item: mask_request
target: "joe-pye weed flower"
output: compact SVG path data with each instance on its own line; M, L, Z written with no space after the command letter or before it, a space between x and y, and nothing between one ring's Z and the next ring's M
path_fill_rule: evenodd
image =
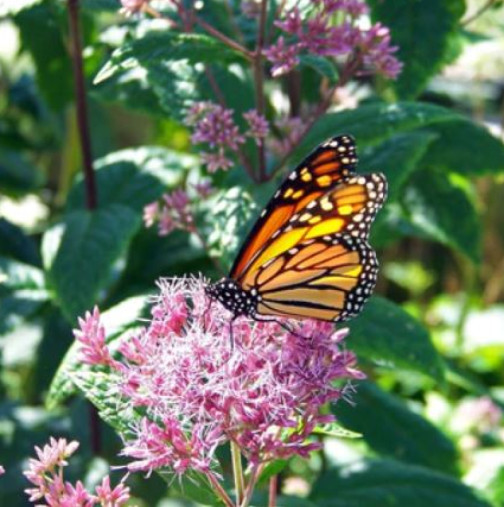
M131 433L126 437L122 455L130 459L127 468L131 471L168 471L178 476L190 471L202 472L214 485L220 478L215 450L220 446L231 442L247 460L252 477L256 478L263 465L272 460L296 455L307 456L309 452L320 448L322 443L309 437L317 426L334 420L333 415L320 415L323 404L337 401L344 393L346 380L364 376L355 367L355 355L343 348L342 341L348 332L344 329L334 332L332 324L309 320L298 323L295 333L286 331L277 322L256 322L243 317L231 322L231 315L216 302L210 303L204 292L205 281L200 278L164 279L159 282L160 291L154 302L150 324L120 343L116 359L108 360L112 355L101 336L105 335L98 310L86 315L76 336L82 343L82 360L111 372L114 385L110 386L110 393L119 393L122 402L143 415L130 422ZM236 346L231 348L231 331Z

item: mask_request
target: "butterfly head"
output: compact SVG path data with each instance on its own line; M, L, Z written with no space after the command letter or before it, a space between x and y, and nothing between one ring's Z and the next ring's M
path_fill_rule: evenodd
M256 312L257 302L257 296L250 291L245 290L234 280L230 278L223 278L217 282L206 286L205 291L208 296L213 300L217 300L236 317L242 315L254 316Z

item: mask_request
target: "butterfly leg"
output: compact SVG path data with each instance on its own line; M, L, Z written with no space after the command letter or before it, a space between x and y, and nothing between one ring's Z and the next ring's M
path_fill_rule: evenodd
M262 318L255 315L254 320L258 322L273 322L277 324L285 330L291 334L299 338L305 338L305 337L296 332L294 329L284 322L280 321L275 318L266 318L262 317Z
M235 346L234 336L233 331L233 323L235 319L236 318L234 318L229 321L229 328L230 348L230 353L233 354Z

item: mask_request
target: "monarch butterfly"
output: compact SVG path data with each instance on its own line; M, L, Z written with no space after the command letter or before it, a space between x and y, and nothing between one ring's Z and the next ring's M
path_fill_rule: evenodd
M386 200L387 182L383 174L356 175L355 170L357 162L355 143L350 135L341 135L330 139L320 145L288 175L262 212L243 245L228 277L206 287L206 291L210 298L221 302L234 316L247 315L257 320L268 320L276 317L311 318L328 321L342 321L357 315L374 289L378 268L376 255L368 243L369 228L376 214Z

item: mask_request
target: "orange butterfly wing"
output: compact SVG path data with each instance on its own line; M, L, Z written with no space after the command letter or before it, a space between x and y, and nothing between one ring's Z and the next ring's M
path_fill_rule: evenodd
M374 173L369 175L345 177L330 190L311 201L286 221L283 226L271 234L249 263L247 267L236 279L245 290L249 290L257 284L257 277L261 268L284 253L310 240L317 240L324 237L332 237L339 233L347 233L354 237L367 240L370 225L376 214L383 204L386 193L386 181L384 176L378 173Z
M330 321L340 321L355 316L371 294L376 282L378 267L375 253L363 239L354 237L349 234L338 235L331 237L323 237L300 245L293 251L289 251L259 269L255 288L259 294L258 313L265 316L308 317Z
M348 136L338 136L324 143L311 154L287 177L266 207L245 242L232 268L230 277L245 291L250 291L257 300L256 314L264 316L278 316L300 318L309 317L330 321L345 320L357 314L375 286L378 267L375 253L367 242L370 225L386 199L387 185L385 177L379 173L360 175L355 174L356 159L354 140Z
M264 210L245 241L239 253L231 270L230 277L236 279L240 279L247 268L275 232L280 230L294 215L315 199L322 196L330 188L347 176L354 173L357 160L354 141L349 135L335 137L322 144L317 148L300 164L288 175Z

